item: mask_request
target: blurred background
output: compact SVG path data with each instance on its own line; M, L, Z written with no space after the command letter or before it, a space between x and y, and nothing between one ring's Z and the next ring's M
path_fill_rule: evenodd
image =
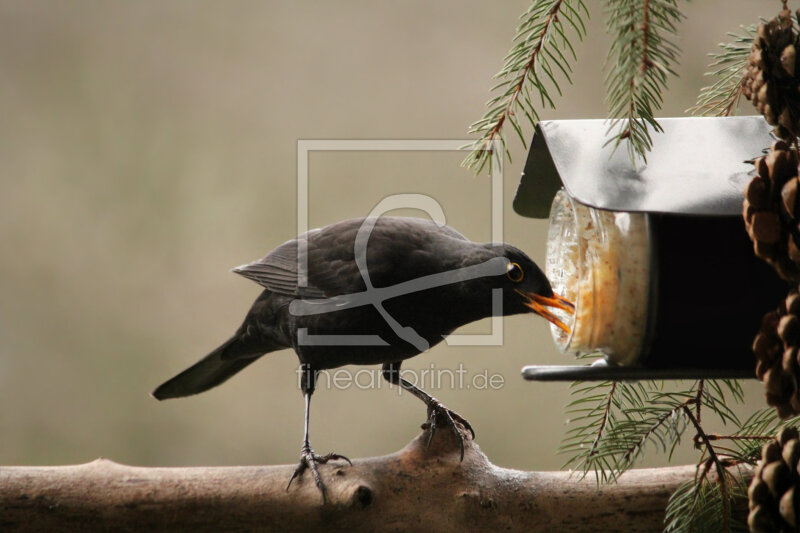
M303 403L295 372L297 361L293 351L272 353L223 386L196 397L159 403L148 395L153 388L224 341L239 324L260 287L227 271L258 257L296 234L297 139L459 139L484 112L492 75L499 70L527 1L347 2L85 1L58 2L1 0L0 5L0 283L0 464L54 464L84 462L101 456L136 465L218 465L295 463L301 442ZM498 390L428 390L473 422L482 449L498 465L528 469L558 469L564 460L555 453L565 429L568 385L524 383L518 372L525 363L571 363L554 349L545 320L521 316L505 318L504 347L440 346L406 363L403 368L466 368L470 374L502 374L505 384ZM314 152L310 158L310 227L364 215L384 196L406 191L431 194L443 205L449 223L473 240L490 240L490 181L458 167L464 153ZM337 451L353 458L394 452L416 435L426 412L420 401L386 389L319 390L312 405L311 442L319 452ZM688 18L681 28L682 61L660 116L679 116L694 103L712 50L738 27L778 13L778 1L709 0L681 4ZM574 83L543 118L594 118L605 116L601 70L608 44L602 12L595 2L587 2L593 15L587 40L579 46ZM542 262L547 222L521 218L509 208L526 155L509 130L514 161L506 167L504 190L504 238ZM754 381L745 384L754 407L763 405L762 386ZM675 461L695 461L689 438ZM487 320L461 332L489 332ZM664 459L651 453L645 465L663 464Z

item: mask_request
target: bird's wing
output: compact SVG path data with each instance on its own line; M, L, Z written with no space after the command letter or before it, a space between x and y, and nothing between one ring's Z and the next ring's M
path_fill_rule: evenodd
M298 287L298 263L303 261L304 257L298 258L298 239L293 239L276 248L262 259L234 268L234 272L259 284L272 292L293 297L324 298L327 296L324 290L309 284L303 287Z
M355 261L354 243L364 219L352 219L311 231L276 248L262 259L233 269L237 273L276 293L298 298L326 298L366 290L366 285ZM456 240L469 242L462 234L447 226L437 226L430 220L399 217L382 217L374 227L368 241L367 262L371 283L375 286L385 286L435 272L441 262L436 257L441 249L440 242ZM307 275L304 286L298 288L298 263L307 264ZM305 252L298 257L298 241L306 241Z

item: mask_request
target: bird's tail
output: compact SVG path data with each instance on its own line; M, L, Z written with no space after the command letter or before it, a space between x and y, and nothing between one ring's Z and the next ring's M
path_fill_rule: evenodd
M255 361L267 352L274 351L278 347L262 346L256 347L242 341L238 334L234 336L196 363L159 386L150 395L159 400L188 396L200 393L219 385Z

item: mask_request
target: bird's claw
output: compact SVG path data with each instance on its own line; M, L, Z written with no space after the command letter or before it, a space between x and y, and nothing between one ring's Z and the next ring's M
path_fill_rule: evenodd
M323 503L327 503L326 488L319 473L317 466L319 464L325 464L332 460L344 460L352 467L352 462L346 457L342 455L334 453L329 453L325 455L319 455L315 453L308 444L304 444L301 450L301 457L299 462L287 485L286 490L288 491L293 481L304 473L306 469L311 470L315 483L322 495L323 499Z
M437 427L437 418L441 417L451 429L459 443L460 447L460 460L463 461L465 448L464 441L467 438L475 439L475 433L470 423L460 415L446 407L437 400L433 399L428 405L428 420L422 427L429 430L426 446L429 447L431 443ZM468 430L470 436L466 435Z

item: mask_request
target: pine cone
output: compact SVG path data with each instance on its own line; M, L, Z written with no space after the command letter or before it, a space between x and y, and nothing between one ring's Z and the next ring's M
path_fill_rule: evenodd
M798 459L800 459L800 438L796 428L785 428L778 433L777 438L764 445L762 449L762 459L757 467L748 490L749 508L748 524L751 532L756 533L781 532L796 532L798 524L797 518L800 511L800 473L798 473Z
M747 230L754 244L755 253L774 267L782 278L791 281L800 281L800 210L797 205L798 171L798 153L783 141L776 141L767 155L756 160L755 165L758 175L752 179L745 190L745 199L743 203L743 216Z
M776 408L780 417L784 418L800 413L800 392L797 387L800 382L800 363L798 359L800 342L800 295L793 289L778 310L766 314L763 319L761 329L754 341L753 348L757 358L756 375L764 383L767 403Z
M754 40L743 85L743 93L766 119L768 123L776 127L775 132L781 138L789 140L797 137L800 132L800 77L796 57L800 44L794 30L790 11L784 8L777 17L758 26L758 34ZM800 22L800 10L797 15Z

